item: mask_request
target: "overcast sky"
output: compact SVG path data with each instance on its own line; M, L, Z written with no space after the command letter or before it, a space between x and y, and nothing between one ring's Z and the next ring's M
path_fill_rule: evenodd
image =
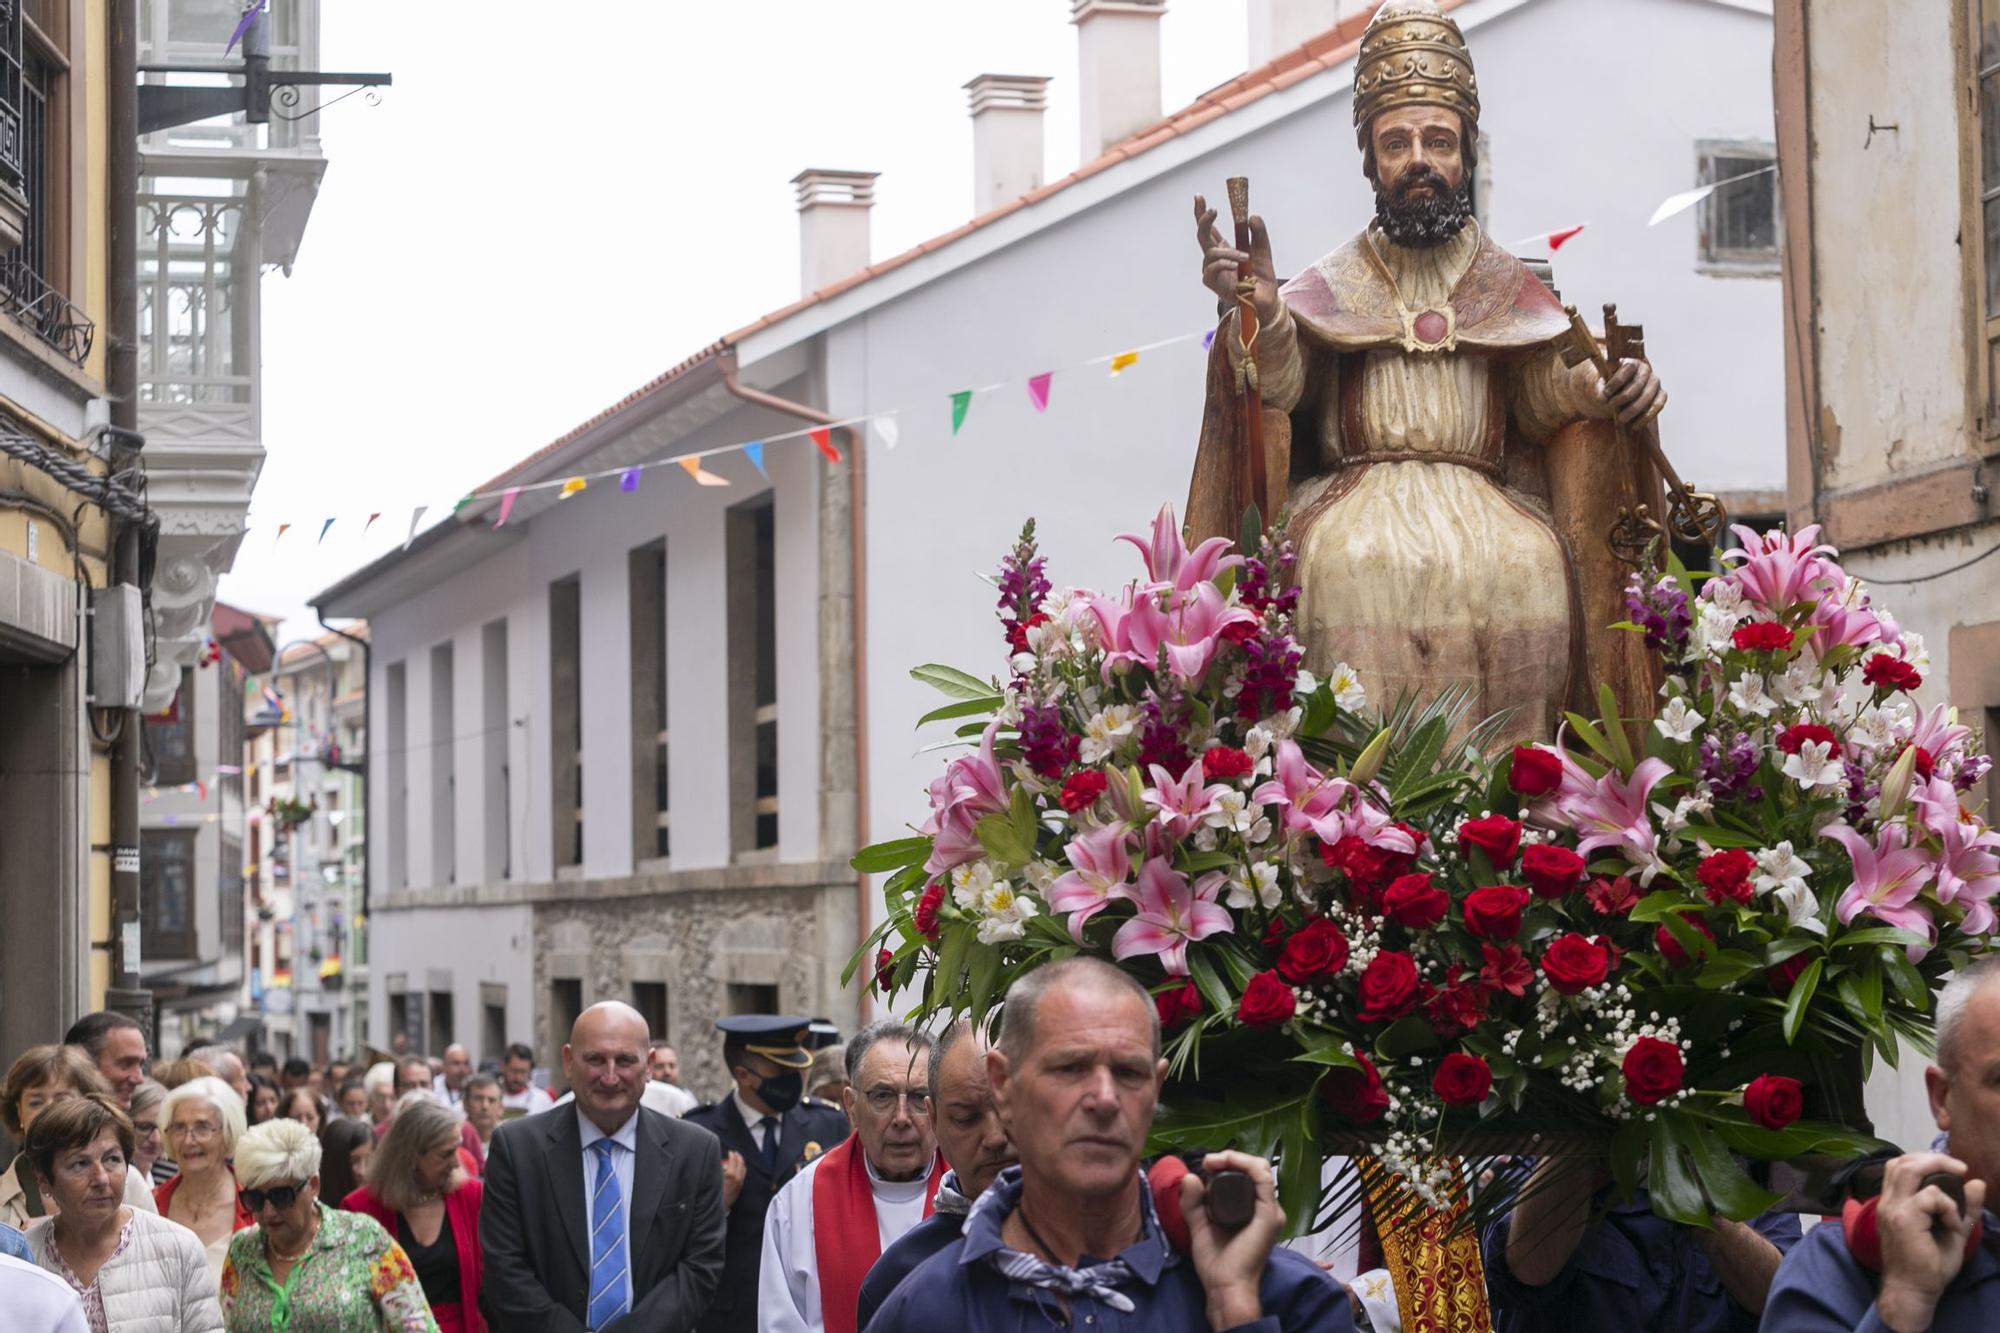
M797 224L790 178L806 165L878 171L872 250L881 259L971 217L971 133L963 84L979 72L1050 75L1046 180L1078 165L1075 38L1067 0L608 0L591 3L340 1L323 3L323 69L392 71L395 82L376 107L353 98L320 116L329 167L292 276L273 273L263 282L264 464L245 541L221 596L248 609L288 616L286 638L317 632L306 598L402 540L413 504L430 504L427 524L463 493L711 341L799 295ZM1161 24L1164 108L1172 110L1245 68L1246 0L1174 0ZM338 519L322 546L314 543L325 517Z

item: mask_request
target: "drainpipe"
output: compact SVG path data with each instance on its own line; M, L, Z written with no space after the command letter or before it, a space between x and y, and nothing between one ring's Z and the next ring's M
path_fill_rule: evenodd
M359 647L363 660L362 697L363 727L363 750L358 774L361 790L361 806L364 816L364 839L372 839L373 833L368 823L368 751L373 748L369 708L372 673L372 656L371 641L329 624L320 608L315 606L315 614L321 627ZM365 918L369 912L372 877L373 845L365 843L362 866L361 915ZM338 672L330 673L329 695L331 699Z
M868 844L869 781L866 641L865 455L861 433L851 427L838 427L846 441L850 483L851 623L855 740L855 850ZM729 392L742 401L818 425L832 425L837 419L815 407L783 398L739 382L734 349L725 349L722 365L722 382ZM856 875L857 951L865 944L869 931L870 886L867 874ZM863 1021L872 1015L872 1000L868 987L863 986L860 1004Z

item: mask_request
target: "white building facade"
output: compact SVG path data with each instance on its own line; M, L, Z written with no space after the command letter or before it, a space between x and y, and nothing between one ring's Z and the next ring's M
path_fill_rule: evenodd
M980 217L946 237L869 266L870 173L809 171L798 178L805 299L726 338L488 485L450 521L314 599L325 616L367 615L376 637L369 714L374 1038L431 1021L442 994L453 1037L470 1043L498 1000L508 1034L535 1041L545 1064L578 1002L655 999L699 1091L722 1088L709 1021L764 1002L853 1024L866 1000L838 974L880 906L844 864L857 842L899 837L924 817L924 790L940 761L913 727L940 699L906 673L924 661L994 672L1003 650L981 575L1033 515L1058 584L1116 585L1135 570L1113 539L1184 498L1204 393L1202 332L1215 318L1202 283L1190 201L1244 174L1286 275L1348 239L1373 213L1351 122L1352 53L1365 13L1290 50L1163 119L1156 76L1159 5L1075 0L1086 166L1042 186L1041 80L985 75L970 83ZM1636 323L1673 398L1663 428L1682 472L1750 515L1783 507L1783 399L1774 184L1768 171L1719 190L1709 206L1648 229L1659 200L1700 183L1752 172L1772 154L1770 6L1750 0L1465 0L1452 6L1478 66L1483 103L1479 211L1502 243L1589 222L1555 257L1556 285L1592 317L1607 300ZM699 485L675 468L646 470L638 499L603 481L567 499L524 490L498 527L504 489L760 439L807 425L764 394L838 421L896 410L893 435L832 433L837 465L800 439L770 443L760 471L740 452L701 461L729 487ZM1255 6L1265 42L1296 19L1276 0ZM976 394L955 433L949 395L1004 380L1006 389ZM1113 377L1108 355L1175 339ZM1028 377L1054 369L1045 411L1023 389Z

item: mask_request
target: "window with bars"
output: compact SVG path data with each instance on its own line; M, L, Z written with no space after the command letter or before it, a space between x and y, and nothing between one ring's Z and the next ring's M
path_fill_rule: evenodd
M1765 141L1703 141L1697 145L1697 185L1713 185L1717 188L1698 206L1698 261L1704 269L1776 275L1779 270L1779 212L1775 146Z
M0 0L0 187L19 221L20 241L0 259L0 307L77 365L86 361L94 338L94 324L62 294L74 285L66 231L71 211L71 175L66 162L72 137L67 75L69 68L69 7L58 0Z
M141 870L140 874L142 955L149 958L182 959L194 957L196 942L195 915L196 830L187 829L144 829L141 834Z
M1983 341L1978 353L1979 374L1983 380L1982 411L1986 433L2000 432L2000 0L1970 0L1969 6L1977 27L1971 47L1974 53L1979 129L1977 190L1978 208L1977 229L1984 239L1979 249L1982 280L1973 280L1971 298L1977 300Z

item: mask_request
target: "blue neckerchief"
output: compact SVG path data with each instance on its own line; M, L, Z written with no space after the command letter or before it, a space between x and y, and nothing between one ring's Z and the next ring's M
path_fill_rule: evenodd
M1073 1269L1009 1247L1001 1236L1006 1218L1019 1207L1023 1189L1020 1166L1007 1167L975 1202L965 1225L961 1264L985 1262L1013 1283L1069 1297L1086 1297L1122 1313L1132 1313L1135 1305L1118 1287L1135 1279L1152 1286L1162 1271L1179 1259L1160 1231L1149 1186L1143 1175L1139 1177L1141 1216L1140 1237L1117 1257Z

